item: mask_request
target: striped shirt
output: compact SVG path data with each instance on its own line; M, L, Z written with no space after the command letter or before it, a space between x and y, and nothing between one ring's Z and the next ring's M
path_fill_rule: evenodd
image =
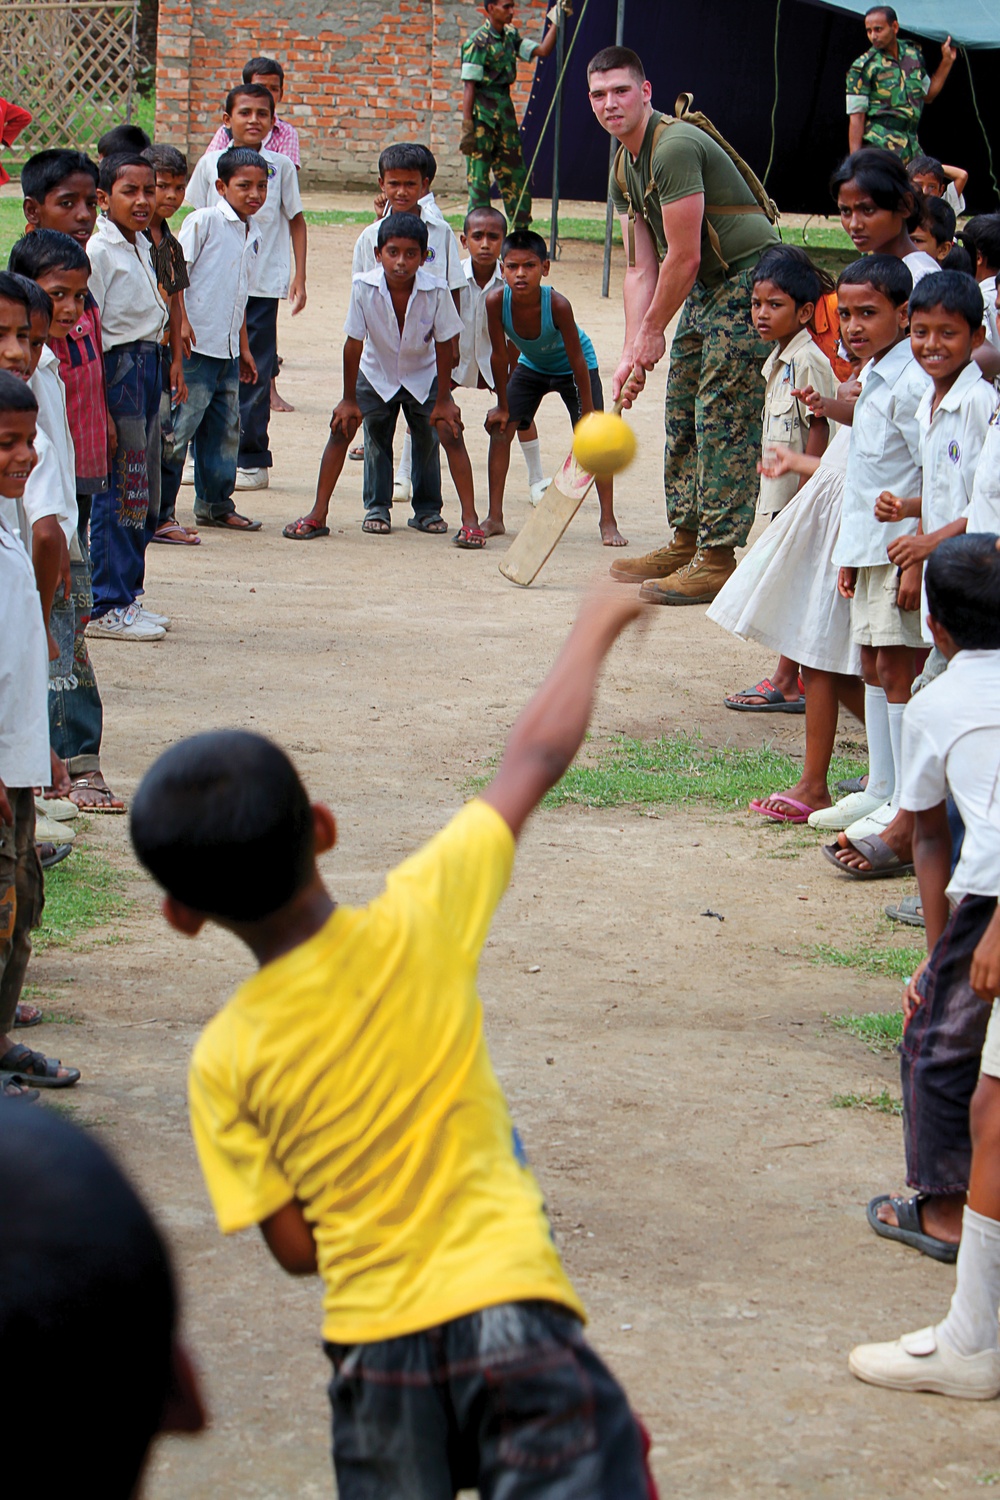
M52 338L49 345L59 361L59 373L66 391L67 415L76 457L76 489L81 494L101 494L108 486L108 427L100 314L95 298L88 291L80 321L66 338Z
M291 125L275 117L271 132L262 143L262 147L289 157L297 169L301 166L298 131ZM230 131L224 126L220 126L207 147L207 151L224 151L232 145L232 137Z

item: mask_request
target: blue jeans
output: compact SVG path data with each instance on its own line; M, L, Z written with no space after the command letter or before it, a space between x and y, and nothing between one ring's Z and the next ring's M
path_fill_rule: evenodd
M339 1500L452 1500L459 1489L478 1489L481 1500L646 1500L650 1493L639 1427L621 1387L585 1341L576 1317L553 1303L531 1301L498 1305L414 1334L367 1344L325 1346L334 1370L329 1390L333 1411L334 1462Z
M273 460L268 444L271 378L276 374L278 299L252 296L248 298L246 313L248 344L259 374L256 383L239 385L240 433L238 464L242 468L271 467Z
M93 618L98 619L112 609L129 607L143 590L145 549L158 521L160 492L160 442L159 409L161 390L161 347L154 342L137 342L117 347L104 355L108 407L116 426L118 442L111 473L110 490L93 497L90 524L90 543L93 589Z
M358 375L356 397L364 419L365 448L363 490L366 516L389 521L392 504L393 474L392 442L401 409L410 429L412 446L412 508L415 516L433 516L441 514L442 505L439 440L428 419L436 399L436 380L426 401L421 404L402 386L387 402L382 398L362 373Z
M59 649L59 657L49 663L49 685L48 704L51 746L65 762L71 775L77 776L98 770L103 727L103 707L94 670L88 653L85 630L91 615L92 595L89 563L84 553L83 560L71 560L71 592L68 601L57 588L50 615L50 629Z
M236 510L232 496L235 483L240 436L239 371L237 358L222 359L195 352L184 360L184 374L188 389L188 401L171 410L171 430L164 442L162 516L173 517L188 444L197 436L195 448L195 516L201 519L218 519Z

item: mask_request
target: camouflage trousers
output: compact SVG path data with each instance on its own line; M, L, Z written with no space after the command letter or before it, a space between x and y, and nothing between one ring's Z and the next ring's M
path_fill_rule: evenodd
M869 119L863 138L863 147L878 147L892 152L900 158L904 165L921 153L921 147L915 131L906 132L882 125L878 121Z
M510 228L528 228L531 220L531 200L518 125L510 97L500 101L490 119L475 117L475 150L467 159L467 176L469 192L468 210L490 206L490 178L491 172L499 189Z
M668 520L673 528L697 533L698 547L741 547L745 544L754 520L758 488L757 463L761 449L763 386L760 369L768 350L758 339L750 320L751 272L741 271L713 289L696 282L683 308L671 347L665 406L664 485Z

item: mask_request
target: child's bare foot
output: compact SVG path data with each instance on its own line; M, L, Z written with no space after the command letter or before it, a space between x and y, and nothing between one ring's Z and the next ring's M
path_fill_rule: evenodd
M283 398L277 390L276 379L273 378L271 383L270 392L270 410L278 412L287 413L293 412L295 408Z
M488 518L483 523L482 528L485 538L507 534L504 522Z
M614 519L600 522L600 532L604 546L611 547L624 547L629 545L628 540L622 536Z

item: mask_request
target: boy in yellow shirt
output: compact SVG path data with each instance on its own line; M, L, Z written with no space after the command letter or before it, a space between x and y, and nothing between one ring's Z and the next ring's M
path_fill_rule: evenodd
M311 805L291 763L275 744L241 730L207 733L173 746L150 768L133 802L132 837L138 856L166 891L163 908L169 924L192 938L212 919L245 941L260 967L204 1030L191 1059L190 1104L194 1141L221 1230L228 1234L257 1224L274 1256L290 1274L321 1274L324 1284L324 1340L331 1363L335 1470L340 1500L438 1500L469 1487L501 1500L649 1500L642 1434L620 1387L582 1337L583 1310L554 1247L539 1188L524 1160L486 1048L476 979L479 955L512 870L516 839L531 812L569 766L587 730L600 666L618 634L642 609L638 599L597 595L582 612L550 674L515 724L495 779L430 842L388 875L384 891L365 908L340 908L328 894L315 863L336 841L336 822L325 805Z

